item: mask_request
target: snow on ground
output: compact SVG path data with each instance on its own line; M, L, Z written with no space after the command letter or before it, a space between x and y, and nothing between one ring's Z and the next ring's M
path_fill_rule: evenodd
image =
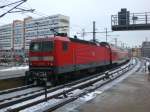
M5 69L0 70L0 72L11 71L18 70L22 70L25 69L26 70L30 67L26 66L21 66L17 67L12 67Z
M30 100L28 100L24 102L17 104L14 105L0 110L0 112L4 112L10 109L16 108L30 103L40 100L45 98L45 95L41 95L43 96L40 96ZM38 110L43 107L47 105L51 105L55 103L58 103L60 100L61 99L55 99L51 100L47 102L45 102L39 105L31 107L33 108L29 109L31 108L25 109L26 110L21 112L28 112L30 110L30 111L31 112L35 112L33 111ZM60 89L51 93L48 93L47 95L48 97L54 95L54 94L62 92L67 90L70 88L62 88L64 89ZM61 101L62 100L63 100L62 98Z
M60 98L56 99L52 99L46 102L41 103L37 105L31 107L20 111L21 112L42 112L54 105L63 101L64 101L63 96ZM76 90L70 93L73 93L67 96L74 96L76 93L78 95L79 94L83 91L78 89ZM70 97L66 98L66 101L68 98Z

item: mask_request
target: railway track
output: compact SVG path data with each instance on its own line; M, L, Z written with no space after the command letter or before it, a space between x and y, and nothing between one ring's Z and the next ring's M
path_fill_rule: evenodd
M139 72L142 71L143 67L143 64L140 60L140 65L135 72Z
M150 64L150 59L148 58L141 58L140 61L140 65L138 69L137 68L136 72L145 72L145 74L147 70L147 66L145 69L145 62L149 62Z
M22 90L29 88L34 87L34 85L25 85L27 86L23 86L15 88L5 90L1 91L0 90L0 95L6 94L17 91Z
M103 86L104 85L105 85L110 82L118 78L124 74L125 73L132 69L133 66L128 66L124 68L123 69L111 72L110 71L111 79L109 76L109 80L107 76L106 79L106 80L99 84L95 86L91 87L83 88L87 90L76 95L72 96L67 99L66 97L66 99L61 101L54 105L52 105L48 107L43 109L43 112L50 112L55 110L70 102L72 102L80 97L81 97L87 94L88 93L89 93ZM100 78L99 82L101 80ZM116 74L118 75L113 75Z
M107 71L104 73L99 73L86 78L82 79L66 84L54 87L46 90L47 91L41 90L34 92L30 92L30 93L14 97L15 98L10 98L6 100L1 101L0 104L0 109L3 111L16 112L44 102L47 101L49 101L55 98L63 97L67 99L64 100L63 98L57 105L53 105L52 107L48 106L50 107L44 110L49 111L50 111L54 110L63 105L76 99L81 96L85 95L85 94L98 88L108 83L109 82L114 80L122 75L128 71L131 70L132 67L136 65L126 64L128 65L123 66L119 68L108 71ZM69 97L69 93L70 94L73 92L71 91L81 90L81 93L75 96ZM95 87L89 89L83 92L82 90L83 90L96 83L100 81L101 83Z
M0 99L0 109L4 107L10 106L11 105L16 102L19 102L24 101L30 98L33 98L37 96L44 93L44 91L43 87L38 87L34 85L29 85L21 87L11 89L9 90L2 91L0 92L4 94L1 94ZM53 86L47 86L47 88L51 88ZM33 97L32 94L37 94ZM15 100L17 101L14 101Z

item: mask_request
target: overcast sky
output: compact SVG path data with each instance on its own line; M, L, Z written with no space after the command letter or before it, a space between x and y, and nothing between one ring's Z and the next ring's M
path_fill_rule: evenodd
M97 31L103 31L107 26L108 30L111 30L111 15L113 14L117 14L118 10L119 12L121 8L127 8L131 13L134 12L134 13L141 12L150 12L150 1L148 0L26 0L28 1L20 6L28 8L36 9L36 14L27 13L13 14L8 14L1 18L0 19L0 25L2 25L10 23L14 20L17 19L21 19L28 16L32 16L32 17L36 18L44 16L49 16L55 14L62 14L66 15L70 17L70 20L71 36L79 32L84 28L86 32L87 31L92 31L92 21L96 21L96 27ZM146 37L149 41L150 39L150 31L130 31L118 32L119 31L108 34L110 35L115 35L108 37L108 41L114 42L113 38L118 38L118 41L121 41L131 46L140 45L145 39ZM9 3L16 1L20 1L18 0L0 0L0 6ZM105 34L98 34L97 33L96 38L102 41L105 41ZM91 35L88 35L84 37L86 38L84 39L88 40L93 37ZM1 8L0 13L1 14L7 10L9 9L2 9ZM114 36L116 35L120 35L118 36Z

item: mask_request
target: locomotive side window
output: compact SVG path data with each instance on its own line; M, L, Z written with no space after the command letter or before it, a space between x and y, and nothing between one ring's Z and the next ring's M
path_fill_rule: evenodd
M67 42L63 42L62 45L62 47L63 51L67 51L68 49L68 43Z

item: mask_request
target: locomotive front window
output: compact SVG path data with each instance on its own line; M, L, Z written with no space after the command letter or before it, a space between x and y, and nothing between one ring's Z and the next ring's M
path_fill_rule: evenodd
M32 51L36 51L34 52L39 51L41 50L41 43L39 42L34 43L36 42L32 43L31 42L30 49Z
M35 42L31 43L30 48L31 51L37 52L42 51L46 52L51 51L54 49L54 43L51 41L48 41L44 42Z
M48 42L43 42L42 45L42 51L52 51L54 48L54 43L51 41L46 41Z

